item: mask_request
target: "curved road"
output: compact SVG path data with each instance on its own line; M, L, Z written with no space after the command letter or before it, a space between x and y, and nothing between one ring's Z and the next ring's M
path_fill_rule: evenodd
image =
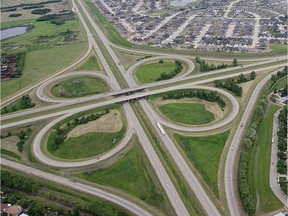
M151 216L151 214L142 208L131 202L127 200L113 194L107 192L84 184L69 180L69 179L60 176L45 172L42 171L31 167L25 166L25 165L1 158L1 165L3 165L25 173L29 175L33 175L40 178L68 187L91 195L99 197L105 200L116 204L124 208L132 213L136 215L143 216Z
M235 184L237 181L235 178L235 159L240 150L241 141L245 131L245 128L248 127L249 119L253 112L255 106L257 102L257 99L260 94L262 89L265 85L271 78L271 74L269 74L258 84L253 93L251 97L245 110L239 125L234 136L228 152L225 167L225 172L224 176L225 184L226 198L231 215L236 216L241 216L241 211L236 200L238 200L237 193L239 193L235 191ZM277 73L276 70L273 74Z

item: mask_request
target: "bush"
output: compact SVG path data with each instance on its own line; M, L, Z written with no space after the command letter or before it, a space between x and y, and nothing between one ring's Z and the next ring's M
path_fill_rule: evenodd
M19 17L23 15L19 13L18 13L14 14L10 14L9 17Z
M50 12L51 12L51 10L47 8L43 8L45 9L38 9L31 11L31 14L36 14L41 15L46 14Z

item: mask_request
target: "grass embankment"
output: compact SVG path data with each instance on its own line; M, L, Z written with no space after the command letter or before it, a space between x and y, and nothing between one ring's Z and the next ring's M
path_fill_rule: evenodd
M197 125L206 124L211 122L215 119L214 114L210 112L206 109L204 104L188 103L168 103L170 104L165 104L160 106L159 108L162 113L170 120L174 122L186 124L191 125Z
M62 159L81 159L96 156L107 151L115 146L121 140L125 133L125 126L119 132L113 133L93 132L87 133L78 137L71 137L67 139L62 143L61 143L57 149L53 148L53 143L56 136L56 132L52 132L48 139L47 145L47 149L49 153L53 155Z
M120 45L126 47L130 47L134 44L132 44L124 39L114 27L108 20L105 16L103 16L94 3L94 2L87 0L85 0L85 2L88 6L92 12L96 19L98 23L101 23L100 27L103 32L107 37L109 40L115 44Z
M97 58L93 55L94 56L90 56L81 66L76 69L78 71L100 71L101 69L101 67L99 63Z
M256 210L256 215L260 215L274 211L284 206L282 204L274 194L269 185L270 160L271 156L271 146L273 123L273 116L281 107L274 105L270 105L264 118L260 125L254 147L250 155L249 172L248 171L249 179L249 185L250 185L255 197L257 197L258 203Z
M151 177L147 168L148 164L145 164L142 151L138 140L137 143L134 143L132 148L121 158L114 164L109 167L99 170L94 171L90 173L83 173L76 175L79 177L92 182L107 186L115 187L127 192L153 206L160 208L164 208L167 204L164 199L162 192L156 186Z
M180 196L191 215L205 215L204 211L201 206L196 197L185 181L183 181L183 177L182 175L173 162L173 160L169 154L165 151L162 145L159 141L159 138L154 134L157 134L150 122L147 118L144 111L138 102L131 105L138 119L149 139L152 145L153 145L158 156L166 170Z
M135 73L137 80L141 83L146 83L155 82L160 76L163 72L169 73L175 70L177 66L175 63L166 61L168 62L161 63L157 62L158 63L153 63L141 65L136 71Z
M46 22L37 22L34 20L22 20L24 21L11 22L2 24L6 27L23 24L27 24L32 23L35 27L25 34L2 41L2 52L11 53L26 52L25 64L22 76L16 79L1 81L1 98L4 98L24 88L33 83L36 83L50 74L66 66L77 58L85 48L80 30L79 22L76 20L67 21L62 25L57 25ZM71 35L74 35L71 40Z
M188 137L176 134L174 136L177 142L193 165L202 176L204 180L217 197L219 196L218 187L218 171L221 155L227 139L229 135L230 131L225 132L221 133L204 137Z
M70 98L86 96L88 95L102 93L108 91L109 89L108 85L102 80L100 78L85 76L81 76L83 77L77 77L68 79L60 82L53 86L51 90L52 95L56 97Z

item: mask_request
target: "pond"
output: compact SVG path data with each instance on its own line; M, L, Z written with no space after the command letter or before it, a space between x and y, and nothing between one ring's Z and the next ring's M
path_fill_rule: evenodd
M196 0L172 0L170 3L171 6L179 7L180 6L184 6L189 3L198 1Z
M20 27L13 27L6 29L0 31L0 40L2 40L12 37L19 35L21 35L27 32L27 26L22 26Z

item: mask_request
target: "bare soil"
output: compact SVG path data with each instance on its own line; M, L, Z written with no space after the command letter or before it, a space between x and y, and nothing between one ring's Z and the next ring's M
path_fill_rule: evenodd
M12 136L2 139L1 140L1 148L2 148L9 151L13 152L18 153L17 142L21 141L20 140L18 136Z
M123 125L123 124L120 111L116 110L109 110L111 111L107 114L94 121L92 121L84 125L80 125L76 127L71 131L68 133L67 138L68 139L71 137L77 137L85 134L91 132L99 132L114 133L120 131Z

